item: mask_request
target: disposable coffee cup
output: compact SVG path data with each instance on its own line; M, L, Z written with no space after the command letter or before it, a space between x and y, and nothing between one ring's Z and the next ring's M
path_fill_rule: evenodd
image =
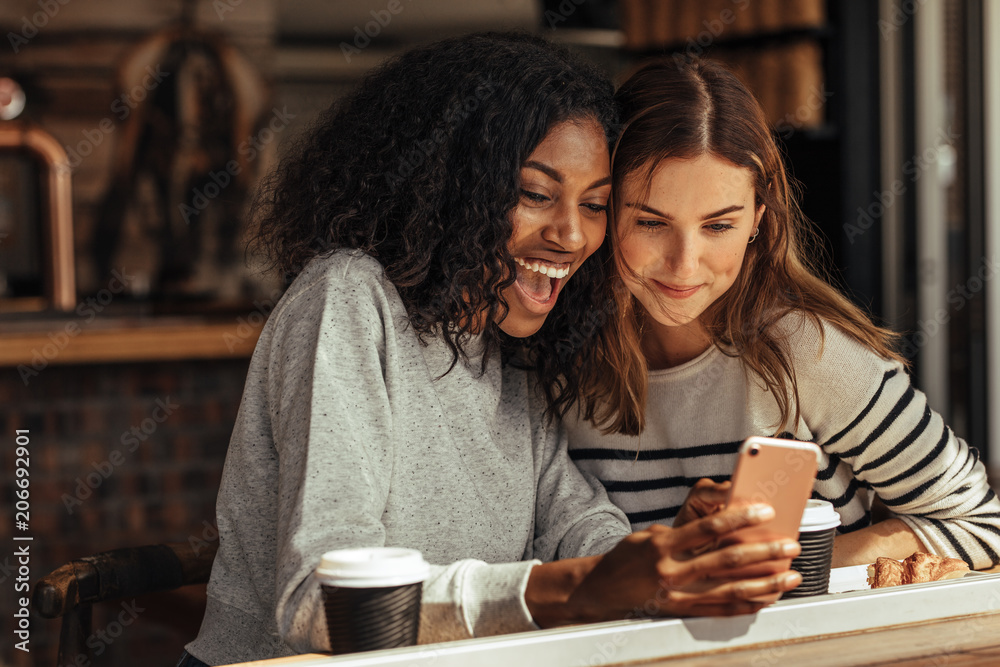
M802 582L799 586L783 594L782 599L812 596L826 594L828 590L834 540L836 529L841 523L840 517L829 501L809 499L800 524L798 539L801 546L801 554L793 560L790 567L801 574Z
M429 567L418 550L403 548L378 547L331 551L324 554L315 575L321 585L331 649L335 655L416 645L419 626L422 586L429 573Z

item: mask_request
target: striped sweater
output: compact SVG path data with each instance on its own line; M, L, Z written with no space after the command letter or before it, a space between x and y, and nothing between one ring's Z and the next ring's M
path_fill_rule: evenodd
M912 384L901 363L883 359L827 323L824 327L825 340L815 325L801 316L791 315L780 324L788 330L788 347L798 384L800 416L794 429L787 429L783 436L819 444L823 453L812 497L831 501L842 517L841 533L869 526L874 493L937 554L961 558L977 569L1000 562L1000 502L990 487L977 451L955 435ZM656 523L671 524L693 484L703 476L718 482L731 478L741 440L753 435L775 435L780 417L776 401L736 357L727 356L714 346L695 359L674 368L650 371L646 429L640 437L604 435L572 414L566 417L572 457L584 472L600 479L610 498L626 512L635 531Z

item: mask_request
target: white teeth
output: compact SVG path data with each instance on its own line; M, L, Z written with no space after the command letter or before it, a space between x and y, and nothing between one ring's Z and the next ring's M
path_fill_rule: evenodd
M569 273L569 267L559 268L543 264L539 262L534 262L530 264L521 258L517 257L514 260L521 266L544 275L551 278L565 278Z

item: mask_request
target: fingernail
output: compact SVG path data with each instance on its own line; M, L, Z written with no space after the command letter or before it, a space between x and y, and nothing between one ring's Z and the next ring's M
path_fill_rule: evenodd
M782 576L782 586L797 586L801 581L801 576L798 572L791 571Z
M796 556L799 552L799 547L798 543L794 542L790 542L782 545L781 550L784 556Z
M749 513L750 517L756 519L764 521L774 518L775 514L775 510L770 505L764 504L757 504L750 507Z

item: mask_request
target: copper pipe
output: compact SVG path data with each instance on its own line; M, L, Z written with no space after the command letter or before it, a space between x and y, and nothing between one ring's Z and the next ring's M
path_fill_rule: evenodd
M74 310L76 300L72 214L71 169L67 153L54 137L40 128L20 121L0 122L0 149L18 148L27 150L37 157L45 166L45 173L42 179L44 192L43 197L47 205L46 216L45 243L48 251L46 262L45 290L52 307L58 310Z

